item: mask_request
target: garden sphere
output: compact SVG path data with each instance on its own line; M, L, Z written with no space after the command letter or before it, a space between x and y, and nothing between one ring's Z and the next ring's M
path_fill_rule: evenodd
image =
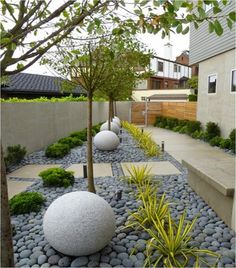
M106 130L104 130L95 135L94 140L94 144L97 149L105 151L115 150L118 146L120 142L118 137L114 132Z
M119 134L119 130L120 128L116 123L112 122L111 123L111 128L110 130L114 132L114 133L118 135ZM105 123L101 125L100 130L101 131L108 130L108 122L105 122Z
M120 128L121 126L121 124L119 119L118 118L114 118L113 117L112 122L116 123Z
M100 250L108 244L115 232L115 216L113 211L109 204L104 199L93 193L85 191L77 191L75 192L68 193L54 200L45 213L43 221L43 228L46 239L53 248L62 253L67 255L78 256L90 255Z

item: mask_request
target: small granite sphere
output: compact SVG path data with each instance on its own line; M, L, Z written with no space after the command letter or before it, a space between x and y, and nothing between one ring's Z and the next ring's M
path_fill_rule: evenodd
M114 132L106 130L104 130L95 135L94 140L94 144L97 149L105 151L115 150L118 146L120 142L118 137Z
M114 120L115 118L121 125L121 120L116 116L114 116Z
M119 133L119 129L120 129L118 125L114 122L111 122L111 128L110 130L114 132L114 133L118 135ZM108 130L108 122L105 122L105 123L101 125L100 130L101 131Z
M109 204L104 199L93 193L85 191L78 191L74 192L68 193L54 200L45 213L43 221L43 228L46 239L53 248L64 254L74 256L80 256L92 254L100 250L108 244L112 237L115 231L115 216L113 211Z
M120 128L121 126L121 124L119 119L118 118L114 118L113 117L112 122L116 123Z

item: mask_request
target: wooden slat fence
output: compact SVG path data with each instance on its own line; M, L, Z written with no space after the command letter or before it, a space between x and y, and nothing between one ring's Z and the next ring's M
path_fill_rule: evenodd
M188 119L193 121L196 120L197 104L196 102L147 102L147 121L148 125L153 125L157 116L161 116L172 117L180 119ZM131 106L131 122L136 124L143 125L145 124L145 102L133 102Z

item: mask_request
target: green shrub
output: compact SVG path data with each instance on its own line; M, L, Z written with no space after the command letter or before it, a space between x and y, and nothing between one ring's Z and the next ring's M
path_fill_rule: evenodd
M154 126L158 127L161 122L162 124L162 121L163 117L161 116L157 116L155 121Z
M197 95L193 94L191 94L188 96L188 100L191 102L196 102L197 100Z
M230 134L229 137L231 141L231 148L234 153L235 153L235 148L236 150L235 145L235 143L236 129L233 129Z
M83 141L82 141L76 137L66 137L64 138L63 138L57 141L59 142L57 143L66 144L71 148L75 148L73 147L79 146L83 144Z
M191 134L190 135L191 137L195 139L199 139L199 135L200 131L197 130Z
M180 128L179 133L185 134L186 132L187 134L187 126L184 126Z
M182 127L181 126L177 126L172 129L172 130L176 132L179 132Z
M64 156L69 153L70 149L69 145L60 143L53 143L55 144L49 145L46 149L45 154L47 157L56 158L60 158Z
M184 120L180 120L178 121L178 125L181 127L186 126L189 121L190 120L185 119Z
M6 167L10 167L8 166L19 163L24 157L26 153L26 151L25 147L21 147L21 145L17 144L19 145L12 146L8 146L7 149L7 154L5 158L4 156L4 162L5 160Z
M231 140L229 139L222 139L219 145L220 145L220 148L225 149L231 149Z
M215 137L218 137L216 136L220 137L220 129L218 125L219 124L217 124L213 122L208 122L206 126L206 138L208 141Z
M70 136L71 137L75 137L83 141L87 141L87 131L85 128L84 130L76 132L71 133Z
M93 126L92 128L95 132L96 133L100 132L101 123L98 124Z
M166 120L166 124L168 127L168 129L172 129L177 126L178 126L178 119L176 118L167 118Z
M187 134L191 135L193 133L196 131L200 131L201 129L201 122L199 121L188 121L187 124Z
M66 171L62 168L50 168L46 170L39 173L39 176L42 177L43 182L44 186L48 186L63 187L67 187L74 184L74 179L73 172L70 171Z
M10 199L9 203L10 209L11 214L17 214L15 215L33 212L38 212L40 209L42 204L44 203L45 199L41 193L35 192L24 192L14 196L14 197Z
M213 138L212 138L209 142L211 146L220 146L220 144L222 141L224 139L218 136L217 136Z

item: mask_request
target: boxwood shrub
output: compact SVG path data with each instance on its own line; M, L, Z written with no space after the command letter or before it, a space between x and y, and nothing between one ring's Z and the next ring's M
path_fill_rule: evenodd
M44 196L40 193L36 192L23 192L21 193L16 195L12 198L11 198L9 202L10 210L11 214L15 214L15 215L28 213L33 212L38 212L40 209L45 200Z
M21 147L21 145L17 144L19 145L12 146L8 146L7 149L6 156L4 158L5 164L7 168L11 165L13 165L19 163L24 157L26 153L26 149L25 147Z
M236 148L235 147L235 143L236 129L233 129L230 134L229 137L231 141L231 148L234 153L235 153Z
M67 187L74 184L74 179L73 172L71 171L67 171L62 168L50 168L48 169L43 171L39 173L39 175L42 179L43 181L43 185L49 187Z
M225 149L231 149L231 140L229 139L222 139L219 145L220 145L220 148Z
M70 149L69 145L67 144L57 143L56 143L49 145L46 149L45 154L47 157L54 158L60 158L64 156L69 153Z
M83 141L87 141L87 131L85 128L84 130L71 133L70 136L71 137L75 137Z
M220 137L221 132L219 127L218 124L217 124L213 122L208 122L206 125L206 138L209 142L212 138L216 137Z
M83 144L83 141L76 137L64 137L66 138L62 138L58 140L58 143L65 144L66 144L71 148L75 148L73 147L79 146Z

